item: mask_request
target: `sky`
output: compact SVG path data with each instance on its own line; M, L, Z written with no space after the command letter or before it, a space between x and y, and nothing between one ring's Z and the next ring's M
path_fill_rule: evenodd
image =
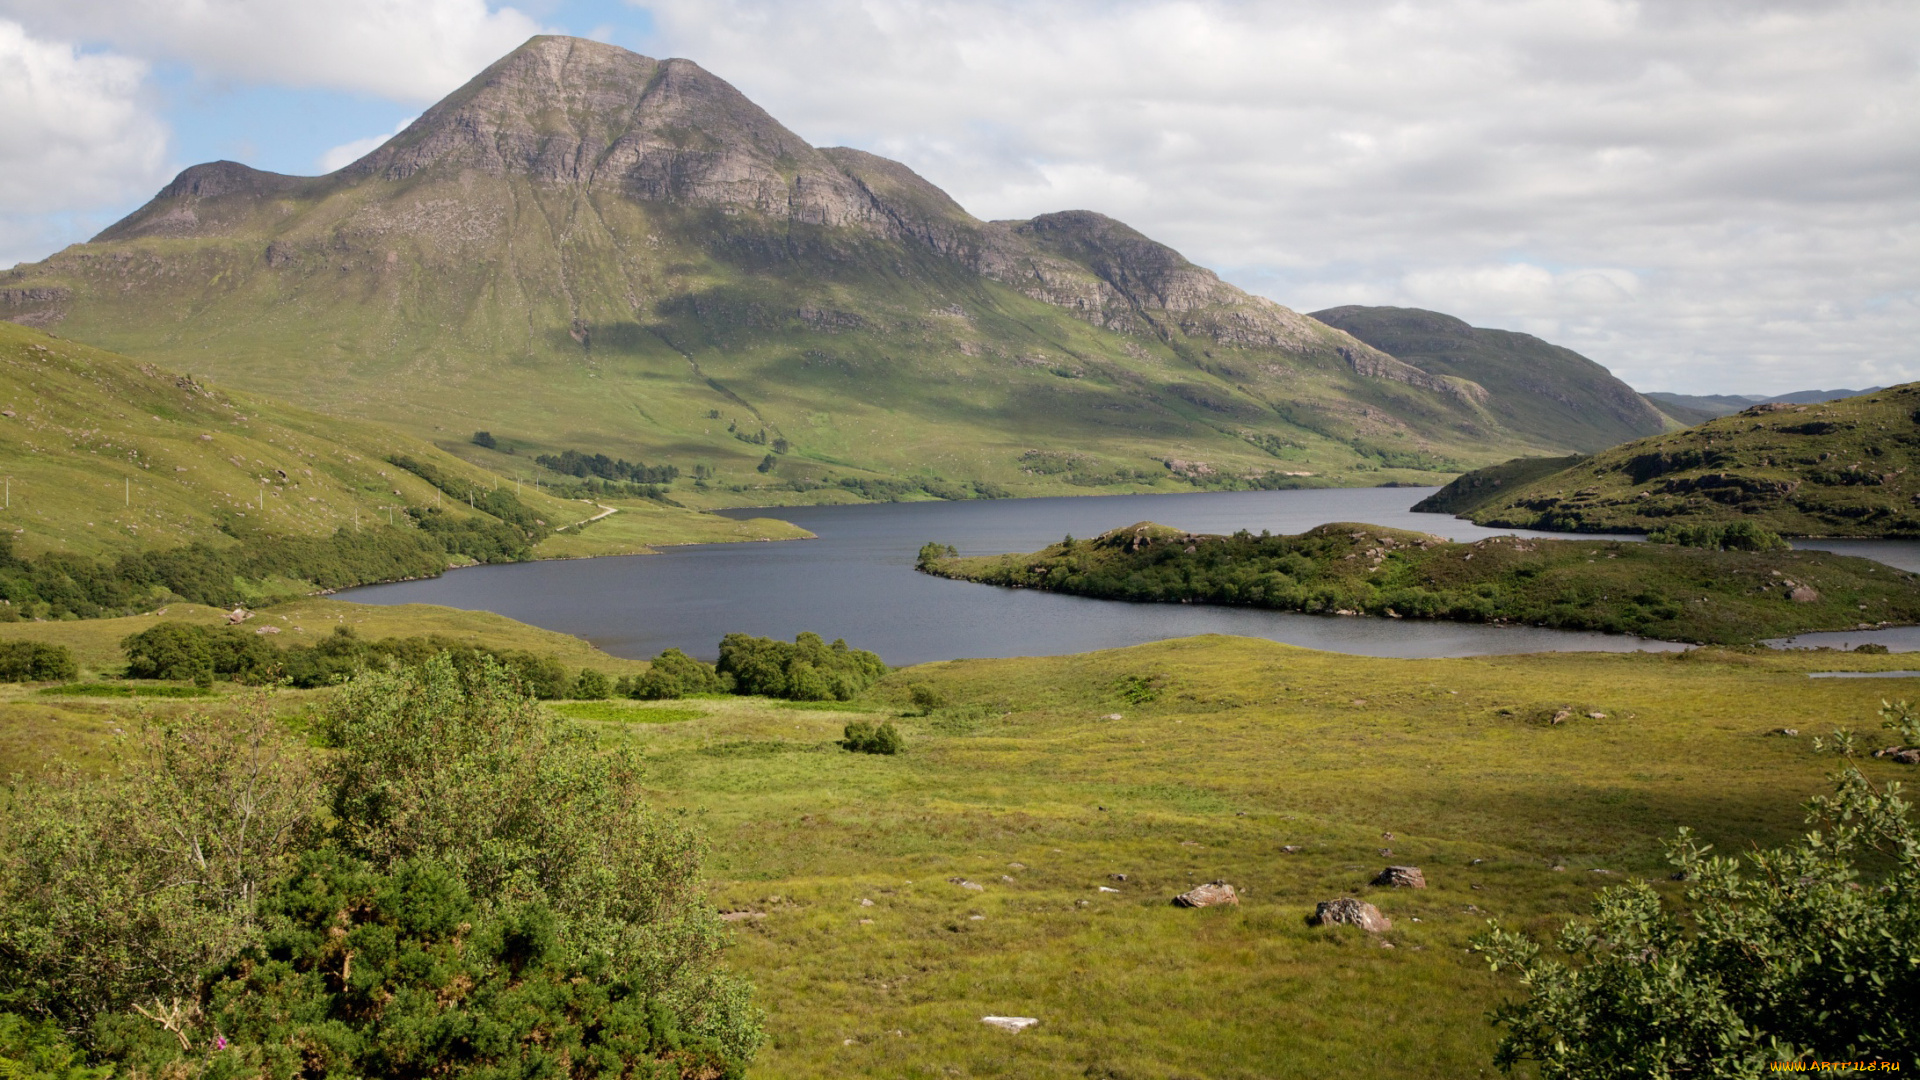
M1342 304L1389 304L1442 310L1480 326L1526 331L1586 354L1641 390L1759 394L1920 380L1920 2L1817 0L528 0L0 0L0 267L38 259L91 235L141 204L185 165L221 158L308 176L346 165L533 33L576 33L659 57L684 56L726 79L812 144L854 146L906 162L982 218L1022 218L1060 209L1093 209L1125 221L1242 287L1304 312Z

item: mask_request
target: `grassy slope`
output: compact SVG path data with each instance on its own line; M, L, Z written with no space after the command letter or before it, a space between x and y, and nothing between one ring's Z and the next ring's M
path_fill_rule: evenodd
M405 505L436 505L434 488L384 459L398 452L432 464L459 480L484 488L510 481L389 428L307 412L258 396L228 393L131 359L0 321L0 407L14 414L0 417L0 460L5 460L11 505L0 517L16 534L16 551L62 550L98 556L139 549L166 548L194 541L231 542L226 529L287 534L327 534L343 526L386 521ZM562 533L542 546L537 554L571 555L640 550L649 545L804 535L779 522L741 523L649 502L622 505L622 513L589 528L593 540ZM554 499L529 484L521 489L522 499L553 524L581 521L600 512L594 505ZM440 498L450 514L467 515L455 500Z
M1555 446L1503 432L1485 411L1398 383L1356 376L1328 343L1307 359L1193 339L1119 335L975 275L925 250L811 229L534 185L515 178L416 179L398 196L371 182L320 198L288 195L213 238L114 241L84 245L8 275L8 287L68 289L60 332L338 414L382 420L461 453L468 433L484 428L526 452L570 447L717 471L719 497L735 504L806 498L779 490L785 481L849 475L925 475L998 483L1028 495L1089 490L1024 468L1021 454L1034 448L1084 455L1083 474L1141 469L1159 479L1112 484L1116 490L1187 489L1157 458L1205 461L1219 473L1306 472L1302 482L1360 484L1434 479L1431 471L1390 467L1353 449L1353 439L1425 458L1432 471ZM767 449L733 439L727 425L785 436L794 448L771 477L754 471ZM293 260L268 268L260 252L271 235ZM412 231L390 227L401 218L430 220ZM1241 436L1269 435L1270 452Z
M1473 327L1456 318L1436 312L1398 307L1344 306L1311 313L1314 317L1427 372L1470 379L1493 393L1489 407L1509 429L1574 450L1595 451L1675 426L1652 404L1597 363L1573 351L1523 333Z
M1558 458L1519 458L1463 474L1412 507L1414 512L1462 514L1501 496L1508 490L1565 470L1585 459L1582 455Z
M1572 654L1415 661L1344 657L1247 639L1205 637L1073 657L958 661L913 668L891 677L875 698L901 708L910 683L932 683L954 704L929 718L901 718L909 749L896 759L843 753L831 744L850 715L746 700L675 702L681 723L601 722L601 731L644 747L657 802L699 812L715 844L710 866L717 906L766 913L738 924L732 962L758 983L772 1038L751 1075L764 1078L1010 1076L1243 1080L1333 1076L1456 1077L1492 1074L1486 1010L1516 989L1462 950L1487 917L1548 933L1601 887L1641 875L1670 890L1657 842L1687 823L1726 853L1785 840L1800 828L1798 801L1823 789L1830 763L1769 729L1868 726L1880 696L1912 695L1899 680L1807 680L1806 670L1899 668L1905 658L1811 653ZM88 756L131 710L119 703L8 701L0 704L0 747ZM1384 950L1355 930L1311 931L1302 922L1315 902L1357 893L1396 920ZM1191 884L1219 877L1244 891L1238 909L1176 910L1167 899ZM1421 865L1431 886L1420 892L1370 888L1365 882L1386 863ZM986 1013L1039 1016L1041 1026L1011 1038L978 1022ZM1157 701L1132 705L1115 688L1135 675L1161 688ZM1912 772L1870 759L1861 765L1876 780ZM1541 722L1564 707L1607 719ZM956 888L949 876L985 884L981 893Z
M1629 542L1546 540L1493 537L1470 544L1452 543L1431 535L1353 523L1331 523L1292 537L1206 536L1143 523L1068 546L1064 541L1032 554L941 559L925 568L941 576L1021 588L1037 588L1119 600L1247 604L1295 610L1518 623L1625 633L1692 642L1743 643L1809 631L1848 629L1864 623L1920 622L1920 589L1912 576L1866 559L1812 551L1736 552ZM1786 595L1798 584L1815 588L1818 598L1795 602Z
M1750 521L1787 536L1920 536L1920 469L1920 385L1910 384L1825 404L1760 406L1679 432L1625 444L1476 506L1464 515L1481 524L1575 531L1642 531L1673 523Z
M500 649L526 650L552 656L570 668L594 667L613 675L643 672L649 665L604 653L576 637L535 627L492 613L421 604L369 605L313 598L282 603L261 611L245 624L249 628L278 627L272 641L281 647L313 643L339 626L348 626L367 638L439 635ZM30 640L67 645L85 672L94 675L118 675L126 662L119 641L164 620L211 625L225 624L225 612L195 604L175 603L154 614L91 620L0 623L0 640Z

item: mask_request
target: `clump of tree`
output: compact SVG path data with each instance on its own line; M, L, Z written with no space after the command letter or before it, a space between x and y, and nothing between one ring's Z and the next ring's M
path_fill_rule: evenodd
M849 648L842 639L829 644L817 633L803 632L792 643L738 633L726 635L720 643L718 663L709 665L673 647L655 657L648 672L623 681L622 692L631 697L652 700L718 693L729 693L808 701L850 700L882 678L889 669L875 653Z
M567 448L557 455L540 455L535 458L536 463L553 472L581 478L596 477L600 479L652 485L667 485L680 476L680 470L674 465L649 466L642 463L611 458L604 453L588 454Z
M533 537L519 527L491 517L463 516L448 513L440 507L408 507L405 512L416 526L439 542L447 552L466 556L482 563L496 563L526 561L532 557Z
M867 721L854 721L845 726L840 746L851 752L888 755L894 755L901 751L904 744L895 726L889 721L883 721L877 725Z
M678 818L657 816L644 804L638 762L628 749L599 747L589 732L537 706L500 665L439 656L418 667L361 676L329 700L315 730L331 751L319 757L274 725L265 702L146 727L120 749L120 760L95 779L66 769L18 789L0 849L0 1011L0 1052L11 1058L18 1044L50 1061L66 1046L118 1075L198 1077L333 1075L516 1075L740 1078L762 1036L747 986L720 966L724 929L698 889L704 841Z
M473 444L489 449L496 449L498 445L497 441L491 433L483 430L475 432L471 440Z
M882 678L889 670L875 653L849 648L842 638L829 644L814 632L801 632L792 643L738 633L725 635L720 644L716 672L733 680L733 692L806 701L849 700Z
M1851 762L1835 778L1835 793L1810 800L1808 820L1816 828L1792 845L1749 853L1743 861L1715 855L1686 828L1667 847L1678 876L1689 882L1682 906L1672 906L1644 881L1604 890L1593 901L1591 920L1568 923L1555 943L1562 960L1522 933L1494 927L1474 942L1495 969L1516 972L1529 996L1498 1008L1494 1021L1505 1028L1495 1062L1509 1073L1526 1061L1546 1080L1616 1077L1761 1077L1774 1063L1816 1060L1897 1062L1910 1057L1920 1031L1912 1006L1920 991L1920 846L1897 782L1876 788Z
M447 475L436 466L404 455L393 455L388 458L389 463L416 475L455 501L468 503L470 509L481 511L520 530L530 542L545 536L549 529L536 511L522 503L512 491L497 487L483 488L475 482Z
M33 682L70 680L77 676L78 668L70 649L63 645L17 640L0 641L0 682Z
M198 625L169 620L123 639L121 646L128 660L127 678L191 681L205 685L219 679L257 686L284 681L301 689L341 684L363 673L416 665L445 653L456 663L469 668L487 659L510 673L524 691L540 699L564 698L597 684L583 671L576 677L555 659L528 651L495 649L438 635L368 639L350 627L341 626L312 644L281 647L243 627ZM599 683L606 683L605 675L594 671Z
M916 568L922 570L943 559L958 557L958 550L952 545L929 541L920 548L916 560Z
M677 648L668 648L654 658L648 671L627 681L625 696L645 700L660 700L728 692L732 684L720 676L713 667L689 656Z
M1726 524L1673 524L1654 529L1647 534L1647 542L1699 548L1760 552L1790 549L1791 545L1779 535L1749 521L1737 521Z

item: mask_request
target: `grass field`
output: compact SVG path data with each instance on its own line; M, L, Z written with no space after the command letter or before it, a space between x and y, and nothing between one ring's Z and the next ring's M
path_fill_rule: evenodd
M1547 934L1602 887L1642 875L1668 888L1658 842L1686 823L1726 853L1784 841L1800 830L1799 801L1822 790L1833 763L1812 753L1808 737L1840 725L1869 729L1878 700L1920 692L1915 680L1809 680L1813 670L1898 670L1903 657L1704 648L1687 654L1566 654L1414 661L1351 657L1215 635L1072 657L950 661L896 672L865 700L838 708L725 697L666 703L568 702L553 707L644 753L656 803L692 813L711 836L711 899L737 919L732 964L756 981L771 1033L754 1078L947 1077L1245 1078L1371 1076L1456 1078L1493 1075L1487 1009L1513 990L1464 949L1488 917ZM138 709L179 714L197 703L54 698L0 689L0 768L11 770L65 755L98 766L104 741ZM1305 926L1315 901L1362 895L1395 921L1381 937ZM897 758L847 753L836 746L844 723L893 712L908 744ZM1241 890L1238 908L1175 909L1172 895L1217 878ZM1423 867L1426 891L1372 888L1367 881L1388 863ZM913 683L932 685L949 703L928 716L902 715ZM1013 1036L982 1025L984 1014L1039 1017L1041 1025ZM295 721L320 692L288 693L281 711ZM1913 770L1868 759L1862 768L1881 781Z

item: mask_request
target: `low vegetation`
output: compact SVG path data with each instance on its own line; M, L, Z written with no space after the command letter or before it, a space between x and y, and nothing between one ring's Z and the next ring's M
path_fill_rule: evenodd
M1766 403L1680 431L1626 443L1556 469L1541 459L1512 462L1461 477L1419 507L1458 514L1485 525L1576 532L1643 532L1675 525L1724 525L1743 522L1787 536L1920 537L1920 399L1920 384L1909 384L1819 404Z
M803 631L792 643L738 633L726 635L720 643L717 663L709 665L671 647L655 657L648 672L623 681L617 689L625 696L646 700L670 699L712 694L736 694L800 701L848 701L865 691L887 673L888 668L874 652L849 648L843 639L828 643L817 633Z
M919 567L930 574L1003 586L1044 589L1114 600L1237 604L1316 613L1511 623L1633 634L1691 642L1743 643L1804 632L1920 620L1920 589L1912 575L1863 559L1810 551L1777 550L1778 539L1746 525L1683 536L1695 546L1617 541L1552 540L1493 537L1466 545L1430 535L1352 523L1332 523L1295 536L1195 535L1144 522L1089 540L1068 539L1033 554L954 558L938 544L922 548Z

